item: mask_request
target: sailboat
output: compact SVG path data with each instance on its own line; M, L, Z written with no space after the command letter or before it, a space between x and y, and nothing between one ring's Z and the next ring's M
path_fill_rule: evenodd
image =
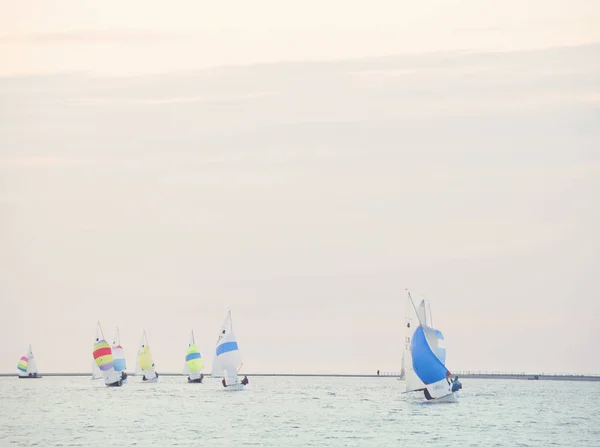
M106 341L99 321L97 324L96 334L93 351L93 357L97 365L101 371L104 378L105 385L111 387L120 387L122 384L121 375L114 368L114 364L112 352L110 345Z
M18 377L21 379L28 379L41 378L42 376L38 374L37 366L35 358L32 349L31 345L29 345L28 352L26 356L22 356L19 361L17 366L18 372Z
M185 359L186 361L184 369L184 374L188 374L188 383L202 383L204 376L201 372L204 367L203 361L195 343L193 329L190 334L190 340L189 338L188 348Z
M233 332L232 324L231 311L229 310L226 318L221 328L217 341L211 376L217 378L223 378L222 382L226 390L240 390L244 389L247 383L247 378L241 381L239 380L238 373L242 365L241 357L236 338Z
M412 358L412 366L415 374L425 386L423 390L424 396L428 402L457 402L457 395L453 388L450 378L451 374L445 365L445 349L443 352L443 362L440 358L440 352L438 343L441 332L427 325L426 319L422 320L423 314L419 315L419 312L415 306L409 293L408 293L410 301L419 320L419 325L416 329L410 342L410 350Z
M155 366L147 339L146 332L144 330L138 351L136 371L136 375L142 375L144 382L152 383L156 383L158 380L158 375L155 370Z
M435 347L434 351L442 363L445 364L446 352L443 344L444 338L442 332L433 328L430 304L422 300L416 310L416 321L411 316L413 308L412 299L409 294L407 301L407 318L406 320L407 334L405 338L405 347L402 359L401 374L401 379L404 379L406 384L406 392L423 391L426 387L416 374L412 366L411 340L416 330L415 328L420 321L426 326L432 328L434 336L430 342Z
M121 345L119 328L117 326L115 336L112 342L112 350L114 362L114 369L121 374L121 378L123 382L123 384L127 383L126 363L125 354L123 349Z

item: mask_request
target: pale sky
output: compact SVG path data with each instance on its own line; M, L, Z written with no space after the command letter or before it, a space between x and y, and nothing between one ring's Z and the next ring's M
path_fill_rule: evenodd
M0 372L14 372L18 359L32 342L41 371L89 371L96 320L100 320L109 339L117 324L133 371L135 349L145 327L159 372L180 372L191 327L210 371L216 335L230 305L246 372L350 372L399 371L403 344L407 286L416 298L431 299L434 323L446 336L449 370L475 370L600 373L594 342L599 320L600 209L600 3L593 1L431 1L317 2L174 2L108 1L0 1L0 339Z

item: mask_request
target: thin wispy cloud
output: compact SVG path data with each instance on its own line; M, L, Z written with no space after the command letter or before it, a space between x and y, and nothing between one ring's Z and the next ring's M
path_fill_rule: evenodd
M106 97L94 98L87 98L65 99L67 104L78 106L87 106L126 105L160 105L181 104L204 103L226 102L245 101L277 95L275 92L250 92L245 94L231 95L219 95L195 97L156 98L110 98Z
M8 34L0 35L0 45L13 44L26 45L63 44L67 43L84 44L113 43L130 43L148 45L153 45L157 43L181 43L182 40L189 39L189 34L167 31L145 30L135 30L129 29L119 30L113 29L111 30L76 30L64 32L27 33L17 34Z

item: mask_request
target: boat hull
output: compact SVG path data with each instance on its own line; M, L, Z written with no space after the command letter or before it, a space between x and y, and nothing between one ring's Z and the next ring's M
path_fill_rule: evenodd
M111 383L105 385L108 387L121 387L123 383L122 380L118 380L118 381Z
M38 375L39 376L18 376L19 379L40 379L43 377Z
M224 392L225 391L241 391L245 389L246 387L247 386L240 383L236 383L238 384L230 385L223 387Z
M202 383L203 379L203 378L190 379L188 376L188 383Z
M456 392L437 398L428 400L426 400L426 403L432 403L430 404L437 403L458 403L458 396Z

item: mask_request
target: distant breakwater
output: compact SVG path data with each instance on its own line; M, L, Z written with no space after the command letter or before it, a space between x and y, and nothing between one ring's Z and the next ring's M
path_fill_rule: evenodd
M503 379L526 380L548 380L571 381L600 381L600 375L553 374L504 373L491 373L461 372L459 371L454 373L462 379ZM400 373L388 373L384 372L379 375L375 374L317 374L273 373L251 373L243 374L252 377L319 377L342 378L400 378ZM40 375L48 377L90 377L90 373L45 373L41 372ZM162 373L161 371L160 376L184 376L180 373ZM0 373L0 377L16 377L16 373ZM129 376L136 376L132 372ZM210 377L210 374L206 374L205 377Z

